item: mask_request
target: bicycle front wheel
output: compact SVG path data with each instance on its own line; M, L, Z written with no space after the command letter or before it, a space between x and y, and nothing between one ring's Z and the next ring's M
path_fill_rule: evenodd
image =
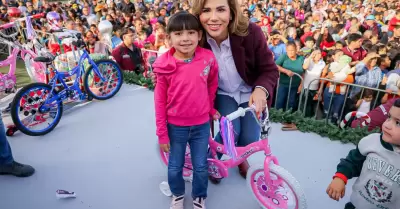
M85 74L84 81L84 87L87 94L95 99L100 100L105 100L109 99L119 92L123 82L123 75L119 66L117 63L111 60L100 60L95 62L99 71L105 79L104 83L94 70L93 66L90 66Z
M53 95L51 91L51 86L43 83L32 83L22 88L16 95L13 100L11 104L11 116L14 123L17 128L22 132L27 135L34 136L39 136L44 135L52 131L56 127L60 120L62 115L63 109L62 102L55 101L51 104L46 104L46 111L40 111L40 108L44 105L45 101Z
M270 164L269 171L270 179L272 180L272 184L266 181L264 170L264 166L262 165L251 166L248 171L246 179L249 187L253 195L259 204L263 209L306 209L307 207L306 198L304 193L300 186L299 182L286 170L279 166L274 164Z

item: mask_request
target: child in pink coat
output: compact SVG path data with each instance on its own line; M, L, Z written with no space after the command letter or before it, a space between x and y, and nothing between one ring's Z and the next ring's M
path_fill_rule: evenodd
M212 51L199 47L198 44L202 36L201 26L196 17L186 12L179 12L170 18L167 28L167 38L173 47L158 58L153 65L157 78L157 82L155 90L155 105L157 134L161 148L165 152L169 152L168 181L173 196L170 208L174 209L183 208L185 185L182 174L184 163L186 147L189 142L193 167L192 195L194 208L204 209L207 195L208 179L208 165L207 161L208 143L210 135L210 118L218 119L219 115L213 106L218 84L218 66L217 61Z

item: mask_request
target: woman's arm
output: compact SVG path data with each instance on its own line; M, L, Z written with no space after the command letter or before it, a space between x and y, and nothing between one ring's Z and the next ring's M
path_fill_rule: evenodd
M311 59L312 61L313 53L307 58L306 58L303 64L303 68L304 70L308 70L308 69L310 65Z

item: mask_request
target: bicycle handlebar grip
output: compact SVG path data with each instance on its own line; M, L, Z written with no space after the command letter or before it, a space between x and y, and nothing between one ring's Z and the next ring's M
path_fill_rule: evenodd
M243 117L245 114L245 109L241 107L239 107L238 110L237 110L234 112L226 116L226 118L230 121L232 121L236 119L236 118Z
M46 15L43 13L38 13L40 14L36 14L30 17L33 19L36 19L44 17Z
M14 26L15 25L14 22L9 22L11 23L5 23L7 24L0 25L0 29L7 29Z

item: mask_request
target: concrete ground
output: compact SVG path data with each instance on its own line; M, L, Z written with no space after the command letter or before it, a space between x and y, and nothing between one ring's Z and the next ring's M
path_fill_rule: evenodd
M36 169L36 175L23 179L7 176L0 176L0 209L7 209L158 209L169 208L170 199L159 192L159 183L167 179L166 167L162 165L156 151L157 143L152 92L137 86L124 85L119 94L109 101L93 102L71 109L64 114L60 123L51 133L41 137L30 137L19 132L8 138L13 150L15 158L20 162L33 165ZM355 146L348 144L341 144L311 133L291 132L282 132L279 125L274 123L270 141L273 152L278 158L281 164L296 177L305 191L310 209L341 209L350 197L352 181L348 184L346 197L338 203L329 199L324 190L330 182L340 158L345 156ZM241 178L235 168L230 171L230 177L223 180L220 185L209 185L207 204L209 209L227 208L232 209L255 209L259 207L252 197L245 180ZM56 199L55 192L58 188L76 192L77 199ZM262 153L250 157L250 164L263 163ZM186 208L191 208L190 187L187 183L187 194ZM5 122L9 123L10 119L5 117Z

